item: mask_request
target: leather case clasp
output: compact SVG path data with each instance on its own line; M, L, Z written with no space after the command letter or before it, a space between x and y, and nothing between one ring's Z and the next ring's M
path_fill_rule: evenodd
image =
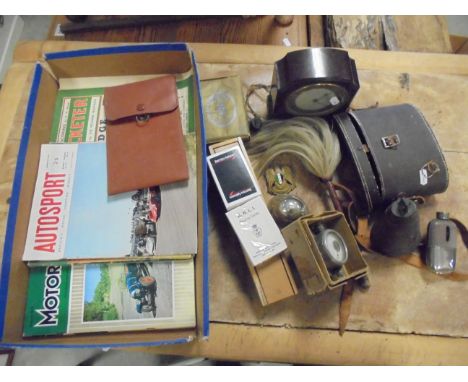
M112 87L105 90L104 104L107 120L113 122L118 120L127 118L147 115L150 117L155 114L170 112L174 110L178 107L178 103L176 83L174 76L165 76L154 79L148 80Z

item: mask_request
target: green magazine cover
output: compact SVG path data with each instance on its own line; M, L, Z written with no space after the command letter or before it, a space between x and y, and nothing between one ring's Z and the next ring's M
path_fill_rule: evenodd
M104 88L95 88L91 89L67 90L59 90L55 108L50 140L51 142L70 143L105 141L105 131L106 127L105 114L103 104L104 92Z
M70 289L70 280L71 266L61 266L51 265L53 266L32 268L30 271L28 293L24 324L24 336L53 335L65 334L67 330Z
M31 269L27 302L23 333L25 337L101 332L113 332L134 330L187 328L195 326L194 263L192 258L188 260L143 262L129 262L82 264L59 266L36 267Z

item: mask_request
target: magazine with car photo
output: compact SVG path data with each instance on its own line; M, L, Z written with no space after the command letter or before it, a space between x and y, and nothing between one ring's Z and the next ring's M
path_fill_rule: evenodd
M197 209L193 201L180 196L186 192L175 184L170 185L174 192L169 192L166 187L158 187L112 196L107 195L106 158L106 148L104 143L85 143L81 144L52 144L42 145L41 154L24 255L23 260L32 262L37 261L84 261L114 259L137 256L143 257L154 256L170 258L186 257L196 253L197 231L192 221L185 218Z
M31 268L24 326L24 336L57 335L94 332L182 328L195 326L194 266L193 259L188 260L102 263L66 265L55 265Z
M84 278L83 323L94 322L138 319L169 318L173 317L173 265L171 261L159 261L161 262L100 263L86 265Z

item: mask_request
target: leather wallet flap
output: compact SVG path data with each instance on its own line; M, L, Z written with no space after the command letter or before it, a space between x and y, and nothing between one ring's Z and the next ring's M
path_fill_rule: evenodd
M106 114L106 120L113 121L135 116L153 114L158 114L173 111L178 107L178 100L175 76L167 75L153 79L117 86L106 88L104 92L104 103Z

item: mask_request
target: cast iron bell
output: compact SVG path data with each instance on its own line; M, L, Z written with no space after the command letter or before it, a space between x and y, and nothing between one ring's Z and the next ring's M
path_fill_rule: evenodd
M382 219L376 221L371 230L371 241L372 249L389 256L399 256L408 254L417 249L420 243L421 239L418 210L415 202L408 198L402 198L400 197L387 207Z

